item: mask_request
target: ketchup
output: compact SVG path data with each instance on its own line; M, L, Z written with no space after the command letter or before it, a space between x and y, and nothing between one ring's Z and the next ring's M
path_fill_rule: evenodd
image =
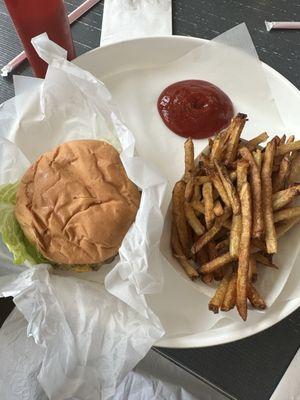
M31 39L39 34L46 32L51 40L68 51L68 60L75 58L75 52L70 30L69 22L63 0L4 0L19 36L21 40L28 59L37 77L44 77L47 70L47 65L37 54L31 43Z
M206 138L219 132L228 126L233 116L233 106L229 97L220 89L211 83L201 80L184 80L173 84L164 89L159 97L157 105L159 113L163 121L168 128L178 135L185 137L191 137L195 139Z

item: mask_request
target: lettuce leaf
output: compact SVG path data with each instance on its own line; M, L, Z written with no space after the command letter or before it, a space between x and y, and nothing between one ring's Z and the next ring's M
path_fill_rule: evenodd
M16 202L16 194L18 186L18 182L10 183L11 184L0 185L0 233L3 242L12 254L14 263L17 264L22 264L26 261L32 264L46 263L48 262L30 242L26 238L14 214L14 209Z

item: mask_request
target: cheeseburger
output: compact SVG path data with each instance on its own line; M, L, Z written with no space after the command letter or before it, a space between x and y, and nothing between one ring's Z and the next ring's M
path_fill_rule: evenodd
M134 220L140 203L140 194L137 187L130 181L121 162L118 152L107 142L95 140L78 140L65 143L42 155L27 171L19 183L16 199L15 215L26 237L46 259L56 264L89 265L99 265L112 258L117 254L124 237Z

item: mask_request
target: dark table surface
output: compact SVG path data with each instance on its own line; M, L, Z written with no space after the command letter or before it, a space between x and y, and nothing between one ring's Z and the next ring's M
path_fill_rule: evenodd
M156 349L159 353L226 394L228 398L243 400L266 400L270 397L300 345L300 308L288 317L268 330L249 338L229 344L201 349ZM296 87L300 88L300 31L273 31L269 33L265 30L264 20L300 20L300 2L288 0L254 0L250 2L246 0L173 0L173 33L210 39L242 22L246 22L260 58L289 79ZM77 55L82 54L98 46L101 33L101 24L103 9L102 1L71 26ZM22 47L15 32L2 0L0 0L0 68L21 51ZM13 96L12 78L0 78L0 103ZM0 326L13 306L12 299L0 299ZM31 75L30 68L26 62L15 71L16 74ZM67 0L66 4L69 11L81 4L83 0Z

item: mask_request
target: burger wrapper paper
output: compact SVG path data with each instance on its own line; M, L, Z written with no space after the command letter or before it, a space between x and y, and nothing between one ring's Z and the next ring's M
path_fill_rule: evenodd
M0 112L0 185L19 180L29 166L41 154L66 141L77 139L106 139L119 150L122 162L130 179L142 190L141 202L135 221L124 238L118 257L113 263L102 267L99 271L79 274L65 271L55 272L50 265L43 264L30 267L13 265L12 257L1 241L0 248L0 296L13 296L16 306L28 322L27 335L32 336L43 357L37 377L40 385L49 399L58 400L75 398L84 400L107 399L114 393L119 382L146 354L153 344L165 333L159 320L148 305L145 296L162 290L163 280L159 244L163 223L161 207L166 185L165 179L136 154L134 136L122 122L109 92L102 83L89 73L66 61L66 52L48 39L44 33L32 40L37 52L50 65L45 80L31 78L15 77L15 97L2 105ZM30 392L18 387L23 399L33 400ZM14 385L14 373L1 384L6 384L9 378Z

